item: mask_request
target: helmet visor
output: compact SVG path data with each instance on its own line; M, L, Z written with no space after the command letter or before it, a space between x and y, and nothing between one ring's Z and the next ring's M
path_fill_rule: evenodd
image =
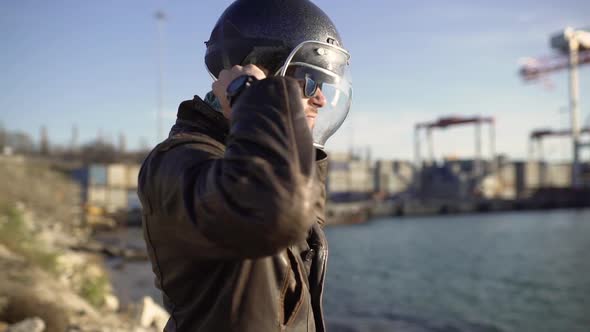
M301 43L291 54L280 71L280 75L296 78L302 85L304 98L312 98L320 93L324 96L312 129L314 144L318 148L323 149L328 138L332 136L342 124L348 114L352 100L352 83L350 75L349 55L344 49L330 44L312 41Z

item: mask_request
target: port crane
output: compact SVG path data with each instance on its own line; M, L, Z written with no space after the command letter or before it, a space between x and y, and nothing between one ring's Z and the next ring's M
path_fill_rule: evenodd
M533 81L537 81L545 75L554 72L566 69L569 69L569 81L571 125L568 135L572 137L572 148L573 154L572 171L572 187L577 188L582 187L580 169L580 156L582 148L590 147L590 143L582 143L580 137L581 132L580 125L579 91L578 66L590 63L590 28L580 29L576 29L569 27L553 35L550 39L550 47L558 51L558 55L537 59L529 58L519 71L520 76L527 82Z
M442 117L435 121L418 123L415 126L414 139L415 145L414 149L415 159L415 163L419 169L424 162L434 162L434 143L432 137L432 131L435 129L444 129L455 126L470 124L475 125L475 159L474 176L481 176L482 144L482 125L489 124L489 151L493 160L495 153L495 120L491 117L473 116L471 117L450 116L446 117ZM423 160L421 148L421 136L426 133L426 138L428 153L428 158Z
M569 58L559 54L557 55L535 58L527 58L523 59L523 65L519 71L519 73L523 80L529 82L535 82L541 79L546 75L555 72L567 69L569 68ZM590 64L590 51L578 52L578 65Z
M529 159L532 160L536 158L543 162L545 156L543 144L544 139L548 137L571 137L571 129L552 130L554 129L538 129L531 132L529 139ZM580 128L580 134L590 134L590 127Z

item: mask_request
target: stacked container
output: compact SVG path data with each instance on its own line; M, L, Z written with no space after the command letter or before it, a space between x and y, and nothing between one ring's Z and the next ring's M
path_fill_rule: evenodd
M374 191L374 185L373 174L370 162L366 160L353 159L350 154L344 153L334 153L330 155L330 160L328 172L327 187L329 199L336 202L355 201L359 201L368 199Z
M82 185L86 204L92 211L101 210L107 213L137 209L141 208L137 194L137 178L139 173L140 165L136 164L122 164L93 164L81 169L74 171L73 177Z
M107 193L106 212L111 213L127 209L127 192L128 188L127 167L123 164L111 164L106 166L107 172Z
M544 183L543 183L545 187L560 188L566 188L571 187L572 181L571 183L572 167L570 163L558 163L554 164L547 164L544 171L545 177Z
M383 193L390 196L409 190L412 185L414 169L410 162L384 160L380 160L375 163L374 174L374 185L375 191Z
M140 169L140 165L129 165L127 169L127 210L141 210L141 204L139 198L137 194L138 182L138 178Z

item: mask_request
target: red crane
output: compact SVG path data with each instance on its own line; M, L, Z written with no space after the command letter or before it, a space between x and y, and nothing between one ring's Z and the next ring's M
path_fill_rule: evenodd
M482 139L482 133L481 128L482 124L489 124L490 142L490 153L493 159L495 152L495 122L494 118L490 117L473 116L473 117L450 116L448 117L443 117L433 122L429 122L417 123L415 126L415 161L418 168L420 168L423 162L421 154L420 135L421 131L425 131L427 136L427 140L429 155L429 161L434 161L434 150L432 136L432 130L437 128L444 129L453 126L468 124L475 124L476 128L475 139L475 154L476 166L474 169L474 175L479 176L481 172L480 162L481 162L482 149L481 145Z
M540 79L545 75L554 72L568 69L570 65L569 57L565 55L555 55L553 56L538 58L528 58L524 59L523 64L519 71L519 73L523 80L528 81L536 81ZM590 64L590 51L578 52L578 65Z

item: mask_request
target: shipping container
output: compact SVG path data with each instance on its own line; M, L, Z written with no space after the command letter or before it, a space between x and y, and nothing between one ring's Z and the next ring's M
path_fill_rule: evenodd
M127 188L127 182L128 178L126 165L122 164L110 164L107 168L107 183L108 187L113 188Z
M581 172L580 177L581 175L581 180L584 186L589 187L590 187L590 164L586 163L585 163L581 165Z
M413 183L414 166L411 163L403 161L392 161L380 160L375 163L375 168L373 174L374 189L378 192L386 193L390 196L409 190Z
M515 163L509 163L501 165L497 171L500 180L504 186L515 187L516 179L516 167L517 167Z
M328 200L335 203L349 203L366 201L371 199L371 193L366 193L346 192L337 192L333 193L329 193Z
M350 168L350 162L346 161L330 161L328 167L329 171L348 171Z
M328 173L327 184L327 192L346 192L350 191L350 181L349 172L341 171L332 171Z
M128 199L128 194L126 189L112 188L107 188L107 203L105 208L107 212L112 213L127 209Z
M343 152L332 152L329 159L328 176L327 182L328 192L337 193L346 193L359 192L364 193L373 192L376 186L372 167L370 161L361 159L355 158L349 153Z
M570 164L560 164L547 164L544 174L545 175L544 184L547 187L562 188L566 188L571 186L571 177L572 169Z
M424 198L435 199L453 199L457 200L469 198L474 194L474 188L470 187L469 175L461 172L457 173L453 172L453 168L457 168L456 164L449 164L447 163L441 166L436 165L422 168L420 175L420 182L419 195Z
M498 183L498 189L497 193L493 198L510 199L514 199L517 197L516 174L516 164L512 163L501 163L496 170L494 175L497 179Z
M394 162L389 160L379 160L375 162L375 171L379 173L388 174L390 174L394 172Z
M127 188L132 189L137 188L138 184L138 178L141 165L129 165L127 169L127 179L126 184L127 182Z
M89 174L87 166L82 168L79 168L72 171L71 174L72 179L76 182L79 183L82 188L86 188L88 186L89 182Z
M538 188L542 187L544 168L541 163L535 161L523 162L514 162L515 170L515 183L516 193L519 198L523 198L530 197Z
M392 161L378 160L375 164L374 175L373 177L375 190L379 192L391 192L391 180L394 176L393 163Z
M415 170L414 166L412 163L405 161L395 161L393 164L395 174L398 176L399 180L409 184L413 181Z
M526 162L526 189L537 189L542 186L542 164L538 162Z
M329 161L332 162L347 162L351 160L352 159L350 153L344 152L330 152L329 155Z
M374 190L373 172L368 161L360 160L355 161L350 161L350 180L351 188L350 188L352 192L373 192Z
M131 211L134 210L140 210L142 206L136 190L128 190L127 199L127 209Z
M107 191L106 187L102 186L89 186L86 190L86 201L87 205L98 207L105 207L107 203Z
M107 170L105 166L104 165L94 164L95 165L90 165L88 168L88 185L91 186L107 186Z

